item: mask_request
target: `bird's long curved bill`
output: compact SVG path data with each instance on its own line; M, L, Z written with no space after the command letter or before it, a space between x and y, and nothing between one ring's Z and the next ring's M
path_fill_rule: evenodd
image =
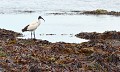
M44 22L46 21L42 18L44 21Z

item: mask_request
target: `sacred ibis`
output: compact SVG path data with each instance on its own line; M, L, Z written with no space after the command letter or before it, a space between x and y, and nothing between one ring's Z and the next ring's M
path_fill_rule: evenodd
M28 25L24 28L23 27L22 32L29 31L31 32L31 40L32 38L33 33L34 35L34 40L35 38L35 31L37 28L41 23L41 19L43 19L45 21L40 15L38 18L38 21L33 22Z

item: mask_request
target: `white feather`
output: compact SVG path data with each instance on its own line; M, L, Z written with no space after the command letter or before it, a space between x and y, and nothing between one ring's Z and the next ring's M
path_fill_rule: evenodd
M33 31L37 29L37 28L40 24L40 20L36 21L32 21L34 22L30 23L27 29L29 31Z

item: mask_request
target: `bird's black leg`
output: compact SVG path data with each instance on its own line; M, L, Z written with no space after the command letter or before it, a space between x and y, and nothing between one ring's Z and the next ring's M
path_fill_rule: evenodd
M31 40L32 38L32 30L31 32Z
M34 40L35 38L35 30L34 32Z

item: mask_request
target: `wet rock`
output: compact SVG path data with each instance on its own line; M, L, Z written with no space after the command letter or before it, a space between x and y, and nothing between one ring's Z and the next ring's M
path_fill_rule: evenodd
M92 33L83 32L75 35L75 36L80 38L93 40L98 39L120 39L120 32L114 31L107 31L103 33L90 32Z
M107 14L109 12L107 10L99 9L91 11L85 11L82 13L87 14Z
M21 11L23 10L18 10L15 12L20 13L34 13L36 11L27 10Z
M120 12L113 11L109 11L102 9L96 9L98 10L88 11L82 11L84 12L80 14L86 14L99 15L109 15L120 16Z
M51 16L51 14L54 15L65 15L67 13L49 13Z
M23 34L19 33L13 31L2 29L0 29L0 39L15 39L17 37L22 35Z

